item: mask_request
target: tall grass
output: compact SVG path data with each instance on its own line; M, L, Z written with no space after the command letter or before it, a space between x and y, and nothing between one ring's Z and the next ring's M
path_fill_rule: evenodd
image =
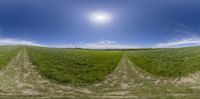
M27 47L27 49L30 59L34 65L36 65L38 69L41 73L42 74L48 78L53 79L59 82L65 83L82 84L91 83L97 81L103 80L107 74L111 72L116 67L120 60L122 55L122 53L118 51L98 51L92 50L72 49L65 49L53 48L33 47Z
M21 47L19 46L0 46L0 69L8 64L11 60L12 59L14 58L19 51Z
M127 53L128 56L136 65L149 72L156 75L168 77L174 77L183 76L188 74L193 73L199 70L200 70L200 47L187 47L189 48L184 48L166 49L149 50L135 51L131 51Z

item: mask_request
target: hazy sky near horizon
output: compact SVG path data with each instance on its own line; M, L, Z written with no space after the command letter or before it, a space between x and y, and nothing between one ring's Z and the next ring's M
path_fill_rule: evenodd
M149 47L176 47L196 45L200 45L200 5L200 0L0 0L0 31L1 29L0 38L0 45L11 44L18 44L41 45L55 47L76 47L99 48L126 48Z

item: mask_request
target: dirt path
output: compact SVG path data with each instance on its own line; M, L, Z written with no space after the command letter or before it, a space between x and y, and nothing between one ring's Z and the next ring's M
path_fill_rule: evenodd
M111 97L116 98L120 96L120 97L128 94L129 93L128 89L130 82L128 78L128 74L126 66L126 58L124 55L116 69L106 78L106 80L97 84L92 85L84 87L76 87L68 85L62 85L48 80L41 76L35 67L30 62L26 51L24 47L18 54L10 63L9 65L4 68L0 71L0 79L1 77L0 84L0 95L22 95L28 96L26 95L35 96L48 96L52 97L67 96L75 96L79 95L97 97L102 93L104 95L104 99L107 95L107 97ZM134 96L128 96L131 97L136 97Z
M111 98L118 99L118 98L122 99L126 98L131 99L136 99L141 98L139 99L153 98L151 99L162 97L172 97L177 98L190 97L196 96L191 90L188 85L180 84L176 84L182 80L180 79L173 79L160 77L156 76L144 71L130 61L126 55L123 55L123 56L119 64L115 70L110 74L109 74L105 80L89 87L90 90L97 93L92 95L91 98ZM191 92L187 91L190 90Z
M9 65L4 68L0 70L0 95L10 95L8 96L17 95L24 96L59 97L64 97L75 98L79 97L96 98L112 98L116 99L123 98L135 99L140 98L151 98L163 96L163 95L168 96L182 97L186 95L187 90L193 90L196 86L200 86L199 84L195 84L195 86L190 86L189 88L184 86L174 85L174 83L169 83L169 79L165 79L154 76L144 71L139 68L128 59L126 55L123 56L116 69L110 74L106 77L104 81L98 83L83 87L78 87L67 85L58 84L58 83L50 81L40 75L35 66L33 66L29 60L27 53L24 47L12 61L11 61ZM196 92L200 92L200 88L199 89L195 89ZM188 93L191 94L193 93Z
M74 89L70 86L66 86L55 83L52 82L48 80L41 76L34 66L30 63L30 62L26 51L24 47L18 54L10 63L9 65L4 68L0 71L0 79L1 77L0 84L0 95L22 95L41 96L58 96L66 94L75 93L72 89Z

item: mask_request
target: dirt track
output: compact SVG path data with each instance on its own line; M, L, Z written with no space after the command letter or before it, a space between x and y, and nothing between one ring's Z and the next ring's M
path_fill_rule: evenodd
M181 80L173 80L166 78L160 78L143 71L134 64L124 55L123 56L118 66L112 73L108 75L104 81L88 86L82 87L76 87L68 85L59 84L53 81L50 81L40 75L35 66L33 66L30 62L25 48L23 48L14 59L10 62L8 66L7 66L0 71L0 95L17 96L26 96L49 97L64 97L75 98L79 97L96 98L131 98L129 99L138 98L151 98L163 96L163 95L167 97L170 96L178 98L189 96L196 94L191 91L189 93L188 90L193 90L199 93L200 89L200 84L196 82L195 84L179 84Z

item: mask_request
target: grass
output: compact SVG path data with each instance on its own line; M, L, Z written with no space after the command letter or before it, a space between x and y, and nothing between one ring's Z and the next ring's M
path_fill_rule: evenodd
M187 75L191 73L193 73L199 70L200 70L200 47L189 47L187 48L181 48L165 49L149 50L133 51L127 52L127 54L131 61L135 63L138 66L147 71L151 73L159 76L170 77L177 77Z
M19 51L20 50L20 46L0 46L0 69L8 64L11 60L12 59L13 59L15 55L16 57L16 55Z
M145 60L149 58L149 57L153 57L151 61L153 62L156 60L162 64L170 64L177 62L177 64L182 64L183 61L187 59L184 64L189 64L186 66L198 66L199 52L200 47L195 47L176 49L149 49L122 51L115 51L111 50L107 51L103 50L95 50L73 49L60 49L54 48L32 47L23 47L22 49L15 59L6 68L1 69L0 74L0 98L30 98L31 95L34 98L81 98L83 99L88 98L92 99L105 98L110 98L114 99L119 98L134 98L157 99L191 99L195 99L200 96L198 94L200 91L200 79L200 75L196 75L196 77L190 79L191 83L180 80L168 78L159 77L152 75L145 71L141 69L140 65L137 66L130 61L136 62L137 57L141 57L138 60L144 59ZM81 86L74 86L70 84L61 84L53 82L47 78L54 79L60 82L65 81L62 83L83 84L88 83L91 85ZM198 70L198 68L190 67L192 71L188 71L189 74ZM166 73L172 72L176 67L166 70ZM185 65L181 65L179 72L180 71L186 69ZM164 68L163 71L169 67L155 67L153 68ZM122 53L127 53L122 58ZM150 64L149 60L146 64ZM35 65L31 65L32 61ZM175 70L172 74L176 74ZM28 61L30 57L31 61ZM109 73L110 73L107 77L106 75ZM42 78L40 74L43 74ZM100 79L97 77L103 77ZM100 82L99 80L105 80ZM114 67L116 69L113 71ZM118 63L120 59L120 63ZM108 65L111 63L112 65ZM106 79L104 79L105 75ZM96 76L101 75L103 76Z
M48 78L53 79L59 82L65 83L80 84L92 83L96 81L100 81L104 79L106 75L113 71L119 62L122 56L122 52L118 51L101 51L93 50L73 49L64 49L54 48L34 47L28 47L25 49L27 49L29 56L30 59L35 66L37 66L38 70L40 71L42 75L46 76Z

